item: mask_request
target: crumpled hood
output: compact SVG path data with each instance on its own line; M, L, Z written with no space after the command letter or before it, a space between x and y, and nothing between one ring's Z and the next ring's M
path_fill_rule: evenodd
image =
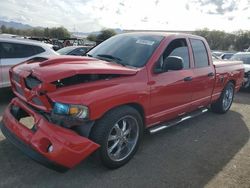
M139 69L134 69L110 62L108 62L93 58L89 57L62 56L58 57L53 57L43 61L42 62L32 61L25 62L12 68L16 72L20 72L24 71L27 72L31 72L33 76L34 76L41 80L41 81L49 83L58 80L69 77L79 74L110 74L129 75L133 75L137 73Z

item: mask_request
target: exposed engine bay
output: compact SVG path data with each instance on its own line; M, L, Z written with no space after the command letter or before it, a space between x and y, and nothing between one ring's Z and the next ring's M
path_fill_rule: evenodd
M76 75L53 82L57 87L61 87L73 85L83 83L87 83L93 81L103 80L107 80L121 76L117 74L85 74L83 75L79 74L77 75Z

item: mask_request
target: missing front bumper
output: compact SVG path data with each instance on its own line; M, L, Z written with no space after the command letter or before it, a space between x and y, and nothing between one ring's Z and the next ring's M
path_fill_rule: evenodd
M8 130L2 122L0 122L0 127L3 134L9 141L24 153L32 159L37 162L47 167L48 168L52 169L59 172L65 172L69 169L68 168L61 165L55 163L49 160L42 155L37 152L31 148L29 147Z

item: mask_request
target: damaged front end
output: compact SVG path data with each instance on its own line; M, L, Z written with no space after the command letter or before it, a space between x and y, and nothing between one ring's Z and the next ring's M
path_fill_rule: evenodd
M73 167L99 148L100 146L92 141L88 138L92 127L95 122L89 118L89 111L88 106L81 104L81 101L72 94L67 96L74 100L71 104L64 102L66 98L63 86L69 88L73 85L77 85L86 84L91 82L104 81L119 77L122 75L131 75L136 73L136 71L117 66L110 65L103 62L96 62L93 64L89 63L85 58L72 58L47 59L45 58L35 58L13 67L10 71L10 78L13 91L17 97L13 99L5 111L1 125L1 129L4 135L16 146L33 159L46 166L57 170L62 171ZM33 118L31 125L28 125L22 120L26 118ZM58 96L58 91L61 95L60 101L55 101L51 95ZM97 60L93 59L86 59L92 62ZM82 95L82 93L77 94Z

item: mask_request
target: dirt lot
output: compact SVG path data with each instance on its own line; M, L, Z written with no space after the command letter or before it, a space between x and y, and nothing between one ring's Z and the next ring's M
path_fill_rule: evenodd
M0 187L69 187L73 188L80 187L179 187L238 187L250 188L250 142L249 138L250 122L250 92L239 92L231 109L226 115L219 115L209 112L204 115L188 121L155 135L145 134L142 146L134 158L128 164L121 168L116 170L109 170L98 164L91 158L83 162L75 168L63 174L58 173L48 169L34 162L21 153L0 134ZM13 96L10 90L2 90L0 93L0 119L4 109Z

